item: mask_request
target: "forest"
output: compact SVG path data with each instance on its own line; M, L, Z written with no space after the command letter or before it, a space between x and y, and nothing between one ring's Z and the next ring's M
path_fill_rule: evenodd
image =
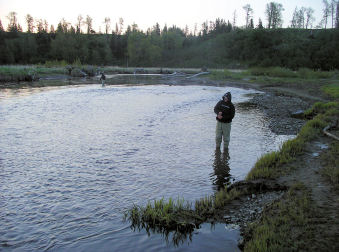
M266 6L267 22L264 27L261 18L255 27L252 16L253 11L249 5L243 6L246 13L246 25L238 28L235 23L218 18L214 21L203 23L200 31L191 31L174 26L168 27L160 27L158 23L145 31L140 30L137 24L130 25L122 32L123 19L120 19L120 27L116 23L116 29L111 31L109 18L105 18L105 32L95 32L91 26L92 20L88 15L85 20L80 14L75 27L62 18L56 29L52 26L48 27L47 20L34 20L28 13L26 17L27 25L27 31L23 31L22 26L18 24L15 11L8 15L9 23L8 28L4 29L0 19L0 64L44 64L48 62L64 62L68 64L78 63L93 65L113 65L139 67L188 67L235 68L251 66L278 66L296 70L300 68L310 68L316 70L328 70L339 69L339 3L333 1L337 4L332 9L332 16L330 12L324 13L323 24L312 29L312 10L305 8L296 8L288 28L281 28L282 21L281 12L283 8L281 4L272 2ZM332 18L332 27L326 27L327 21ZM81 31L82 26L86 26L85 32Z

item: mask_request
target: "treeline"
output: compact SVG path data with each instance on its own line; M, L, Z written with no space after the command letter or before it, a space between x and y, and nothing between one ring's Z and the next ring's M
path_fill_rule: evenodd
M204 22L200 31L195 27L194 32L174 26L161 28L158 23L145 32L139 29L135 23L123 32L123 19L121 18L114 32L110 27L110 18L105 17L105 33L96 33L92 26L92 18L88 16L84 19L80 14L75 27L62 18L55 30L52 24L49 29L46 20L34 20L28 13L26 17L27 31L23 32L21 25L17 23L16 12L11 12L8 17L9 23L5 32L0 19L0 64L43 64L47 62L63 61L69 64L114 65L140 67L213 67L217 68L247 66L277 66L289 68L294 70L305 67L313 69L328 70L339 69L339 1L331 0L323 0L324 5L323 18L318 29L310 29L314 20L312 9L303 7L294 11L290 28L282 28L282 15L283 7L280 3L271 2L266 5L267 24L265 28L260 18L258 24L254 27L253 10L249 4L243 7L246 14L246 25L242 27L236 27L236 11L232 23L220 18L210 22ZM330 19L333 29L326 29L326 25ZM83 33L81 27L85 24L87 33Z
M278 66L296 69L303 67L325 70L339 69L339 29L319 29L315 30L295 29L266 29L262 28L248 29L233 28L231 24L222 20L217 20L212 28L207 29L197 36L186 34L184 30L174 27L160 29L157 24L152 30L145 33L134 26L123 34L84 34L71 30L58 30L54 32L47 32L43 30L37 33L31 33L16 31L12 32L0 31L0 64L31 64L44 63L48 61L65 61L69 63L79 62L83 64L105 65L175 67L231 67L238 63L253 66Z

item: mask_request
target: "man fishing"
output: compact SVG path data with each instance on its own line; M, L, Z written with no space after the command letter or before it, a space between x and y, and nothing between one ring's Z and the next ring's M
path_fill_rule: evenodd
M216 121L217 119L216 132L216 148L219 149L223 138L224 144L224 151L228 151L229 142L230 142L231 123L233 118L234 118L235 112L235 108L232 102L231 101L231 94L232 93L228 92L223 95L222 100L219 101L214 108L214 112L217 114Z
M105 81L106 77L104 73L102 71L101 74L100 80L102 84L102 87L106 86L105 85Z

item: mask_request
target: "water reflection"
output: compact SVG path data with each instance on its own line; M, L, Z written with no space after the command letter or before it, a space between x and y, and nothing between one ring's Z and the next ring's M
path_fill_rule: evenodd
M214 171L211 175L212 180L213 184L214 185L216 190L219 190L223 188L227 185L227 186L231 184L231 179L229 162L230 158L229 152L230 151L226 150L222 152L218 147L215 151L214 155L214 159L213 166Z

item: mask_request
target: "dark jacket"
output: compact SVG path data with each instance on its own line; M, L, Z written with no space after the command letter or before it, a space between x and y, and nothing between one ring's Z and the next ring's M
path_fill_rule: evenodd
M214 108L214 112L218 115L219 112L222 112L222 116L223 118L219 120L216 116L216 119L219 121L225 123L230 123L234 117L235 113L235 108L232 102L228 101L228 102L223 101L225 100L220 100L216 105Z

